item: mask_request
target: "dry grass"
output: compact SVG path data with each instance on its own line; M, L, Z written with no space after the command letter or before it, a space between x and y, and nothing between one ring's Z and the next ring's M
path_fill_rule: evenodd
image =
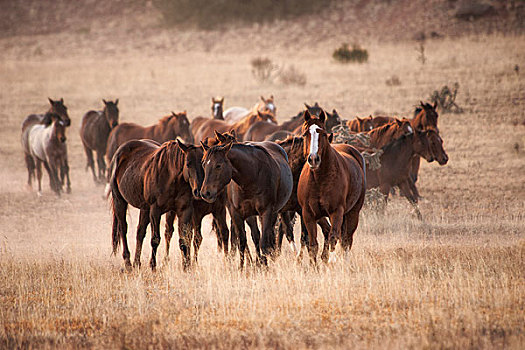
M525 188L525 156L512 150L514 142L524 143L525 126L511 124L514 119L525 119L524 81L511 70L525 59L521 38L492 36L428 42L426 66L419 65L411 43L366 45L371 57L366 65L346 66L330 63L330 48L297 52L280 49L267 53L278 60L289 61L308 74L308 88L270 84L264 92L251 77L248 63L254 54L207 53L198 48L180 55L147 55L138 50L131 56L91 57L73 48L68 57L38 56L13 61L8 50L0 64L0 119L4 123L0 135L0 348L116 347L129 348L192 347L241 348L247 347L318 348L522 348L525 341L524 321L525 297ZM394 198L383 216L364 211L351 254L340 257L334 265L314 271L305 263L296 264L288 250L266 271L238 271L236 262L223 261L206 221L199 266L193 273L182 273L177 243L172 245L171 260L153 275L147 268L129 274L121 272L122 257L110 257L110 213L102 197L102 188L93 185L90 174L84 172L85 159L78 135L79 121L84 111L101 106L100 98L120 98L121 120L150 124L167 112L187 109L190 116L209 115L209 96L225 95L225 107L236 105L251 106L261 94L274 93L281 121L298 112L304 102L318 101L329 109L336 108L343 117L364 116L378 109L410 115L414 104L438 87L456 81L463 87L457 101L466 109L464 115L440 115L440 129L451 161L444 167L423 162L418 186L425 200L420 204L425 222L415 221L405 200ZM19 143L19 124L26 114L47 109L46 97L64 97L73 121L68 133L73 193L58 199L53 196L44 175L44 197L24 189L26 175ZM137 212L130 211L130 242L133 249ZM395 73L404 83L394 88L386 86L383 81ZM150 250L146 243L142 261L148 259Z

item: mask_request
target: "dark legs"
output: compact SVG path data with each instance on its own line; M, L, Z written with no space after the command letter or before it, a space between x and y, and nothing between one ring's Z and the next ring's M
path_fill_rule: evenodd
M35 162L32 156L28 154L25 154L25 158L26 166L28 170L28 183L27 183L30 189L32 186L32 180L35 176L35 171L36 167Z
M179 242L179 246L181 251L183 263L183 269L186 270L190 267L191 263L190 254L190 250L192 238L192 211L191 207L184 210L178 214L178 222Z
M174 211L170 211L166 213L165 220L165 230L166 248L166 252L165 259L169 261L169 252L170 244L174 231L174 223L176 216L176 215Z
M240 267L242 270L244 266L245 252L247 244L246 238L246 234L244 226L244 221L242 217L238 213L230 211L230 215L232 216L232 232L235 232L239 241L240 263ZM233 240L233 233L232 236L232 249L234 245Z
M136 246L135 256L133 266L136 267L140 267L141 263L140 258L144 239L146 234L146 230L148 225L150 221L149 212L148 210L140 210L139 218L139 222L137 227Z
M261 252L262 252L261 257L262 263L266 265L267 263L267 257L272 256L275 251L275 233L274 229L277 218L277 213L269 211L262 215L262 229Z
M131 270L130 254L129 249L127 243L127 230L126 213L128 204L124 200L119 193L113 190L112 197L113 195L113 247L115 253L116 247L116 239L120 236L123 248L123 257L125 264L126 269ZM117 235L115 232L116 229Z
M152 206L149 212L152 235L151 239L152 253L150 262L150 266L153 271L156 269L156 257L157 249L160 243L160 220L162 213L156 206Z
M90 168L92 172L93 178L96 184L98 182L97 177L95 173L95 168L93 156L93 151L86 146L84 144L84 148L87 158L86 170L88 170L88 168Z
M104 182L105 180L106 168L106 164L104 158L104 151L97 151L97 156L98 174L98 178L99 182Z
M308 250L310 257L311 263L316 266L317 263L318 244L317 239L317 224L314 217L308 212L303 209L302 215L308 234Z

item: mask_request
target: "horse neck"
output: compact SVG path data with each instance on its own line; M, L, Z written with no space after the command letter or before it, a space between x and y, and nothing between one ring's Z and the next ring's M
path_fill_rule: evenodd
M370 142L374 147L379 148L383 146L390 141L392 141L391 138L394 133L393 131L394 125L388 125L390 126L385 126L374 129L369 132L368 133L370 137Z
M410 134L412 135L405 136L392 142L392 143L383 148L384 153L381 159L382 162L384 157L394 163L395 166L399 168L403 168L407 166L410 161L415 153L414 148L414 140L415 134Z
M246 132L250 125L253 124L253 119L257 117L257 114L250 114L250 115L231 125L231 128L242 135Z
M257 172L259 161L253 158L252 152L247 151L247 147L251 147L241 144L237 144L232 147L228 153L228 158L233 166L232 178L239 186L243 187L247 187L251 185L257 185L253 181L257 178L258 170Z

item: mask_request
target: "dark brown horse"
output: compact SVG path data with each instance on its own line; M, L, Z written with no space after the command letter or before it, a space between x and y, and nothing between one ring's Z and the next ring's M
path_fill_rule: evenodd
M268 135L272 134L279 131L286 131L290 132L301 126L303 121L302 114L298 114L287 121L279 125L272 123L261 121L255 123L249 128L244 137L244 141L264 141Z
M110 162L118 147L127 141L137 139L150 139L162 143L170 140L174 140L178 137L182 138L185 142L193 143L193 136L189 129L190 124L187 118L186 112L178 113L171 112L172 114L164 117L159 120L157 124L152 125L148 127L144 127L133 123L121 123L112 130L108 139L106 154L106 159Z
M205 177L201 191L202 198L208 202L213 203L222 189L227 186L228 200L228 208L234 224L231 229L239 235L240 261L241 269L244 265L244 257L246 245L246 235L244 225L245 220L254 216L260 216L262 224L262 231L261 252L257 252L259 259L263 264L267 264L267 257L275 251L275 240L274 227L278 213L289 199L293 186L293 181L286 154L282 148L273 142L259 142L261 143L239 144L229 143L225 145L217 145L210 148L206 146L203 161Z
M308 162L303 168L299 181L297 194L299 203L302 209L302 215L309 235L309 252L312 263L316 263L318 246L317 241L317 221L325 216L330 218L331 228L329 237L330 253L334 251L337 241L341 240L342 247L346 250L351 249L354 233L358 226L359 214L363 204L366 190L365 175L365 162L363 157L354 147L345 144L331 145L329 141L329 136L324 127L325 113L321 111L318 118L312 118L309 112L305 111L304 117L303 134L304 141L303 152ZM322 256L323 261L327 261L328 256Z
M399 187L402 196L406 197L414 207L418 218L421 218L421 214L417 206L418 198L418 192L414 182L410 176L410 172L412 159L415 155L420 156L430 162L434 161L434 156L430 146L429 135L433 133L437 134L435 130L430 129L425 131L417 130L410 134L404 135L397 139L382 147L383 154L380 157L381 168L367 171L367 188L379 188L379 191L387 198L392 188L396 186Z
M272 113L257 111L256 112L252 112L247 116L241 120L233 124L228 123L227 121L214 119L209 119L202 124L195 134L195 140L202 140L208 137L213 138L215 135L215 131L222 133L230 130L234 130L239 141L242 141L245 134L251 126L258 121L262 121L277 124L275 117Z
M27 143L32 161L35 167L28 166L29 178L34 177L35 168L38 182L38 194L41 195L42 164L43 164L49 176L51 189L59 196L62 190L63 184L59 178L59 172L67 162L66 127L61 119L58 115L47 113L42 124L38 123L28 127L27 132Z
M68 113L67 108L62 97L60 100L53 100L49 97L48 99L51 105L49 110L44 114L32 114L27 116L22 123L22 146L23 144L25 162L28 169L28 187L32 187L32 177L34 177L35 170L36 165L29 149L28 138L28 131L30 127L36 124L41 124L50 125L52 115L59 118L64 126L66 127L70 126L71 122ZM60 168L60 176L62 184L64 184L64 178L67 178L67 192L71 193L71 186L69 176L69 167L66 155L66 163Z
M80 135L87 158L86 170L90 168L95 182L105 182L106 172L106 163L104 159L109 135L112 129L118 125L119 114L118 103L118 99L111 101L107 101L103 99L104 107L103 111L96 111L92 110L86 113L83 117L80 131ZM95 171L95 165L93 157L93 151L95 151L97 156L98 172L98 178Z
M223 113L223 109L224 97L217 98L213 97L212 100L212 108L211 106L212 114L212 119L224 120ZM199 116L191 120L190 129L193 136L196 132L203 123L210 118Z
M113 244L113 252L116 253L120 240L123 246L123 256L126 268L131 268L130 255L127 243L127 231L126 212L129 204L141 210L137 230L137 241L134 264L140 267L140 257L147 226L151 223L152 239L151 238L152 252L150 263L151 268L155 270L157 248L160 243L160 215L172 210L178 217L179 243L183 258L183 265L185 269L190 266L190 255L193 200L198 198L201 175L195 173L195 168L191 165L200 162L202 155L202 148L183 144L179 140L166 142L161 145L151 140L132 140L123 144L114 155L110 169L112 169L110 184L113 214L113 226L112 230Z
M350 131L357 132L367 132L371 130L375 127L372 121L373 117L371 116L367 116L369 117L361 118L357 117L353 119L346 122L347 126L349 127Z

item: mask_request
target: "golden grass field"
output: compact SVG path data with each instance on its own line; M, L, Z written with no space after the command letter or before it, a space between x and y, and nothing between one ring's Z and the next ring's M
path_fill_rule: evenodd
M78 43L69 50L52 41L61 36L35 37L35 41L21 40L21 48L12 45L13 39L0 40L0 95L0 348L249 348L524 348L525 342L525 127L525 81L513 71L515 64L525 67L525 37L494 35L447 39L426 42L427 64L419 64L414 42L363 44L371 54L368 64L343 65L332 62L333 42L319 43L313 49L291 50L282 45L270 50L238 48L234 52L197 45L167 53L130 48L132 41L126 43L127 53L83 51ZM439 126L450 160L446 166L422 163L418 185L423 199L420 206L425 221L416 220L407 201L394 196L383 216L364 209L351 253L316 271L305 261L297 263L287 247L267 271L238 270L238 258L230 262L217 252L216 240L207 218L197 269L184 274L176 238L173 242L170 261L153 274L144 263L141 270L123 274L121 256L111 257L111 217L108 203L102 199L103 188L94 184L90 174L84 171L86 161L78 133L82 115L90 109L101 108L101 99L120 98L121 120L150 124L171 111L187 110L190 117L210 114L210 98L215 95L225 95L225 106L252 106L261 95L274 94L280 121L298 113L305 101L336 109L346 119L379 111L410 116L415 104L443 85L460 83L458 102L465 114L440 114ZM44 173L42 198L26 188L26 173L20 141L20 123L27 114L47 111L47 97L64 98L73 122L67 133L73 193L56 199ZM292 64L307 76L306 86L284 86L278 82L259 84L251 77L250 59L263 55L280 64ZM132 209L128 218L130 247L133 255L137 211ZM150 256L149 229L141 261L146 262ZM396 74L403 84L392 88L384 82ZM56 45L59 55L45 50ZM161 244L160 259L165 255Z

